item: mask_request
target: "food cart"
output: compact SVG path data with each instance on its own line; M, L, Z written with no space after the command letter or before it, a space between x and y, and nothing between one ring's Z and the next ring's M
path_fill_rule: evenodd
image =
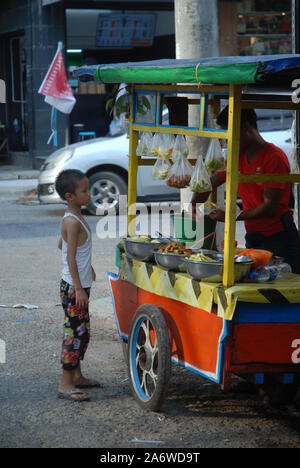
M300 174L280 175L239 175L238 170L240 123L241 109L287 109L299 111L300 107L296 92L292 97L294 81L299 75L300 55L288 56L228 57L193 60L166 60L85 67L77 70L77 76L92 72L96 80L106 83L127 83L130 94L128 204L128 235L134 235L136 212L136 192L138 167L144 164L154 165L155 159L141 157L136 154L140 133L145 132L192 136L227 140L226 212L224 236L224 255L221 278L218 282L198 280L185 272L164 269L154 262L153 255L139 259L117 245L119 274L108 273L108 277L119 335L125 346L130 382L135 399L144 409L159 410L167 393L172 361L229 389L231 374L241 375L252 374L255 383L262 384L268 373L277 374L285 384L292 384L300 370L298 349L300 344L300 276L294 274L287 280L278 280L262 284L236 281L235 244L237 187L240 182L265 182L278 181L295 183L300 181ZM165 124L162 118L164 105L169 97L186 97L189 106L198 106L200 118L196 125L191 126L176 122ZM208 110L218 111L221 100L227 100L229 107L228 130L219 130L209 125ZM146 118L137 111L139 102L145 98L152 104Z

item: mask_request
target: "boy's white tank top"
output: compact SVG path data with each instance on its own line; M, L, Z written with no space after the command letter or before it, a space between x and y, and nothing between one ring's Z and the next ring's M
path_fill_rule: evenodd
M70 216L74 217L84 228L87 233L87 238L86 242L82 245L77 247L76 253L76 257L75 257L77 265L80 281L83 288L90 288L92 285L92 270L91 266L92 246L92 238L90 230L86 226L77 216L72 213L65 213L64 218ZM71 285L73 285L73 280L69 270L67 259L67 243L62 238L62 261L64 266L62 272L62 279Z

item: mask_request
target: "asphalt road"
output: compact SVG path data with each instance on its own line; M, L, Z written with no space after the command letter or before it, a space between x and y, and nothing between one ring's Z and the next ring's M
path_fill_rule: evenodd
M93 232L93 264L98 278L91 293L92 323L92 338L82 369L88 377L99 379L104 387L91 390L92 401L87 403L68 402L57 398L57 388L61 373L59 358L61 345L63 316L58 293L61 265L60 253L57 248L59 225L65 208L61 205L45 206L31 203L2 202L1 206L0 225L0 304L7 306L0 308L0 339L5 341L6 348L5 363L0 363L0 448L71 448L75 447L96 448L103 454L109 448L124 450L128 448L135 449L224 448L300 448L300 422L299 413L289 406L271 408L261 395L223 393L219 386L179 367L173 366L169 392L161 413L146 413L138 407L131 394L125 365L114 321L106 276L107 271L116 272L114 261L116 239L99 239L96 234L99 218L87 216ZM38 309L11 308L17 304L36 305Z

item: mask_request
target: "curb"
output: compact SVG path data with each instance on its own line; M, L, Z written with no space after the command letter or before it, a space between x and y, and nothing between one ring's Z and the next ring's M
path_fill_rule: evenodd
M38 179L39 175L39 171L34 170L30 171L2 171L2 173L0 169L0 181L2 181L17 180L15 181L21 180L34 179Z
M34 197L37 191L38 181L37 179L27 178L22 179L11 179L5 180L1 179L0 184L0 199L3 201L7 200L10 201L16 201L23 197Z

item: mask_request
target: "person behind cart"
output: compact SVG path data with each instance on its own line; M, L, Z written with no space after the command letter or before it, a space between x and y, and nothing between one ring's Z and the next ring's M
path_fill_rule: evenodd
M246 232L246 248L269 250L276 256L283 257L285 261L291 265L293 273L300 274L300 237L293 218L293 211L290 207L290 202L292 191L290 183L272 182L270 183L239 183L238 192L242 201L243 209L237 218L238 222L244 220ZM290 167L288 159L282 150L273 144L265 141L259 133L257 125L257 116L255 111L251 109L242 109L241 114L239 169L239 174L290 174ZM207 202L210 192L204 193L194 193L192 199L192 219L196 221L197 204ZM226 171L214 173L211 178L212 190L226 182ZM228 106L217 116L217 124L223 129L228 129ZM209 215L214 220L224 222L226 217L223 209L218 209Z

